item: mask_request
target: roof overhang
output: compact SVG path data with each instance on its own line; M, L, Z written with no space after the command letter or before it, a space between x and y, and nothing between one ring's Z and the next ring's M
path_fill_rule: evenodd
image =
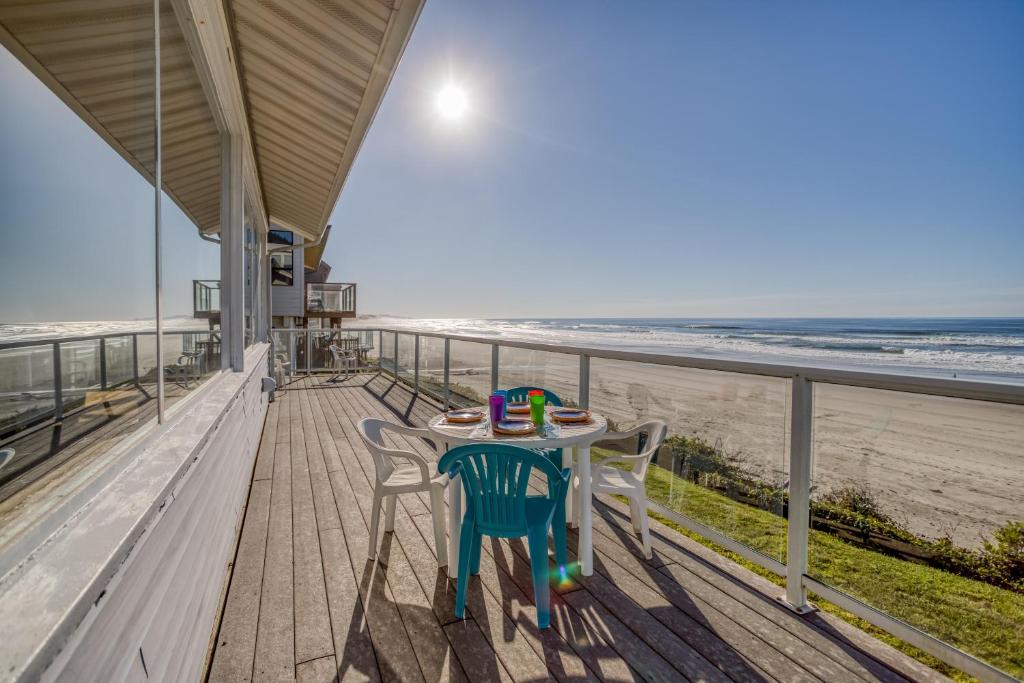
M165 191L204 234L220 232L221 135L238 135L243 141L246 185L257 188L250 196L257 214L314 242L320 238L421 11L424 0L224 0L171 0L161 4L162 120L162 175ZM32 3L0 6L0 41L143 176L153 182L155 150L152 129L152 0L113 0L83 8L63 0L40 0Z
M289 227L310 241L321 236L362 143L380 105L421 10L423 0L342 0L330 3L301 0L227 0L238 56L238 63L269 220Z

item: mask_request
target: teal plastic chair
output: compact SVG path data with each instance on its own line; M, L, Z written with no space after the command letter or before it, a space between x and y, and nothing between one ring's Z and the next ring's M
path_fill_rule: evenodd
M507 400L510 402L524 402L528 401L528 392L536 390L543 391L546 399L546 403L558 407L564 406L561 400L555 393L540 387L522 386L507 390ZM556 466L560 468L564 467L563 454L563 450L561 448L542 451Z
M547 536L550 530L555 535L556 559L562 577L566 575L566 529L564 523L552 524L553 519L563 520L565 515L565 494L571 475L570 469L560 470L543 455L531 450L510 444L465 444L449 450L439 461L437 470L452 477L460 475L467 503L459 543L458 574L455 613L458 618L464 618L466 594L469 574L479 574L482 537L515 538L527 536L539 628L547 628L550 624L550 592ZM547 476L548 495L527 496L528 483L534 467Z

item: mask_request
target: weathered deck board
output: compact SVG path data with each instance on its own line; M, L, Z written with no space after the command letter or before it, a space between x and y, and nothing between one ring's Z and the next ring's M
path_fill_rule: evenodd
M394 534L384 534L382 513L377 562L367 560L373 463L355 429L360 418L373 416L420 426L436 412L438 406L381 377L358 377L337 383L316 377L299 379L271 406L257 462L244 524L210 672L210 680L284 679L313 680L569 680L832 681L941 680L939 675L873 639L825 617L799 618L772 601L779 588L655 522L655 559L645 560L621 504L608 498L595 505L595 575L558 588L552 595L552 628L542 631L536 626L528 553L522 541L485 541L480 576L471 578L465 621L454 618L454 586L437 564L427 494L402 496L396 510ZM419 438L396 436L391 443L436 459L436 454ZM570 529L570 560L574 559L577 534Z

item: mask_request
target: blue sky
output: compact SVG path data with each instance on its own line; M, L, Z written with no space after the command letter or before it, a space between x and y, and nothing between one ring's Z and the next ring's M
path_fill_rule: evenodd
M423 316L609 316L1024 315L1024 3L1015 1L554 3L429 0L400 67L335 210L327 255L335 280L359 282L360 312ZM0 105L0 228L6 244L0 252L0 322L148 317L152 299L151 189L15 60L0 50L0 92L19 94ZM217 278L216 250L170 205L166 213L167 313L188 313L191 278ZM471 113L457 125L442 120L435 110L435 94L450 80L467 90Z
M336 228L326 252L337 278L359 282L361 311L421 316L506 316L1003 315L1024 312L1024 2L850 2L494 3L430 0L332 218ZM434 109L435 93L451 78L467 91L472 110L461 126L442 122ZM545 286L524 286L534 276Z

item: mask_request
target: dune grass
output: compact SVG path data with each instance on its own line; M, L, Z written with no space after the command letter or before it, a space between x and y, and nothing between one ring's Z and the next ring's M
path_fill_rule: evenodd
M976 656L1014 676L1024 679L1024 595L1019 593L856 546L821 531L810 530L809 573L817 579L919 629ZM686 481L659 467L651 467L646 483L650 499L721 531L732 538L771 557L785 561L787 520L772 513L733 500L716 492ZM957 680L972 680L964 674L841 609L815 596L815 605L867 631L922 662ZM659 520L783 586L784 579L667 520Z

